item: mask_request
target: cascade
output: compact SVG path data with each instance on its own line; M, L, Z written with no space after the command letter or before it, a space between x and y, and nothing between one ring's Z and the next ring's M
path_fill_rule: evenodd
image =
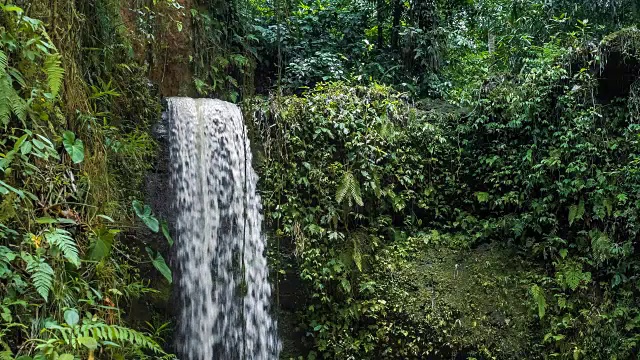
M177 282L180 300L178 349L182 359L191 360L278 359L280 345L276 333L276 322L270 314L271 289L268 280L268 269L265 254L265 240L261 232L262 219L260 197L256 193L257 176L251 165L251 153L241 111L235 104L213 99L168 98L168 107L171 177L173 191L178 271Z

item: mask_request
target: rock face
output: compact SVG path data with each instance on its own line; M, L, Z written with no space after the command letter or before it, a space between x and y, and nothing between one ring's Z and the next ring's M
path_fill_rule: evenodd
M531 301L525 281L534 269L507 249L491 245L483 245L472 250L454 249L437 246L424 248L411 260L387 274L381 274L387 287L387 300L395 310L395 315L415 325L415 329L424 329L434 350L431 354L436 358L466 357L507 359L516 358L536 358L535 346L538 332L530 312Z
M171 234L175 220L171 206L172 191L170 186L169 157L169 142L166 116L163 111L162 116L152 128L152 134L157 143L157 155L154 160L151 169L146 173L144 181L144 203L151 206L154 216L160 220L168 222ZM147 279L151 279L151 286L160 291L156 293L151 293L133 301L128 316L130 321L144 327L146 322L154 322L154 316L160 315L164 322L175 318L177 310L175 306L176 296L173 291L173 287L166 280L152 265L141 265L141 271ZM142 254L146 253L144 247L148 246L159 251L175 273L173 261L173 252L162 232L154 233L145 226L138 226L132 235L143 243L138 250ZM167 339L166 344L161 344L168 352L175 353L173 339Z
M166 112L166 101L163 101L163 110L161 119L153 126L152 131L153 136L158 144L158 155L152 170L147 174L145 187L146 203L151 205L154 212L158 218L166 220L169 224L170 228L173 229L175 222L175 216L171 208L172 191L170 184L170 170L169 137L168 116Z

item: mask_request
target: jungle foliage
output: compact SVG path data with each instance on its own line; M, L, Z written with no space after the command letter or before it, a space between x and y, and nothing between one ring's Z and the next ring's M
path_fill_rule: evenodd
M6 1L0 8L0 99L0 280L0 359L145 358L173 358L163 348L168 322L161 316L148 316L148 322L132 319L127 307L135 301L148 301L159 293L145 278L151 267L144 265L145 257L138 249L142 244L124 240L136 233L131 200L142 196L141 183L155 153L155 144L148 131L149 125L159 117L159 102L150 92L144 71L127 52L117 52L126 45L100 26L110 26L115 20L102 13L107 20L91 28L85 39L73 31L60 38L60 31L71 23L45 23L37 18L47 18L46 3L31 3L26 9ZM101 41L110 61L92 61L92 56L81 54L93 41ZM84 13L71 2L55 2L60 6L70 6L75 21L81 21L92 14ZM147 262L162 269L156 255ZM75 37L81 41L71 46L66 39ZM63 21L54 9L53 18Z
M212 96L243 104L259 173L276 304L286 358L365 359L455 358L484 359L545 358L576 359L630 359L639 357L640 293L638 250L640 97L640 32L635 28L640 10L636 0L545 1L541 0L352 0L12 0L0 7L0 359L171 358L172 321L167 299L172 275L166 260L172 242L169 224L145 204L145 176L155 168L159 149L150 129L160 118L160 96Z
M256 27L266 39L265 61L280 62L281 83L271 97L247 105L259 150L265 213L271 225L272 256L282 311L294 318L292 326L307 343L291 349L312 358L425 358L430 356L499 359L523 358L622 359L638 357L638 310L637 213L638 117L637 112L638 30L631 26L638 17L638 7L633 1L593 2L492 1L453 3L428 2L432 31L426 37L439 47L411 41L412 14L426 2L302 2L262 8L266 24ZM402 60L408 52L413 60L430 53L417 69ZM290 286L302 286L303 292L293 295Z

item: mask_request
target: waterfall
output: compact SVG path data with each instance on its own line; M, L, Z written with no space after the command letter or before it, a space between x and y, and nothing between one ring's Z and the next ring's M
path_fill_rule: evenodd
M178 270L177 281L180 301L178 349L183 360L278 359L280 345L276 333L276 323L270 313L271 288L268 282L268 269L265 254L265 240L261 232L262 217L260 199L256 192L257 176L251 165L251 152L240 109L232 103L211 99L168 98L168 116L170 131L171 178L174 195L175 222Z

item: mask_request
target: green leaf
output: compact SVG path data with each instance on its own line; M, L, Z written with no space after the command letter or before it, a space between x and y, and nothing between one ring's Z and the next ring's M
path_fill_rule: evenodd
M174 243L174 241L170 234L167 222L163 220L161 223L161 229L164 236L168 242L171 247Z
M480 203L484 203L488 201L489 199L489 194L486 192L476 192L475 194L477 199Z
M531 288L530 291L537 305L539 318L541 319L544 317L546 308L546 299L543 290L539 286L534 284Z
M89 259L96 261L100 261L104 258L109 255L114 241L115 236L121 231L113 229L109 230L103 227L101 227L96 231L94 239L89 255Z
M590 280L590 274L586 273L583 273L582 268L582 264L575 263L566 266L562 272L562 277L564 278L564 282L573 292L577 289L582 280L586 280L586 281Z
M568 220L570 225L572 225L576 217L577 211L577 207L576 205L572 205L569 207L569 211Z
M29 135L28 134L24 134L15 142L13 151L17 152L25 141Z
M20 197L23 198L24 196L24 192L15 188L0 180L0 194L6 195L10 191L16 194Z
M580 200L579 204L577 205L573 205L569 207L569 213L568 218L570 226L571 225L573 224L575 220L579 220L583 218L585 211L585 207L584 200Z
M35 147L40 150L42 150L44 149L46 145L41 141L37 139L33 139L32 142Z
M36 219L36 223L41 224L54 224L58 222L58 220L50 217L43 217Z
M576 219L582 219L585 213L585 207L584 200L580 200L577 211L576 215Z
M624 193L622 193L617 195L617 200L621 203L625 204L628 198L626 194Z
M147 247L146 249L148 254L155 268L166 278L169 283L172 283L172 273L161 254L159 252L154 255L153 250Z
M139 200L134 200L132 203L135 212L138 217L144 222L146 226L154 232L159 232L159 221L151 213L151 209L149 205L143 205Z
M67 218L58 218L56 219L57 223L62 224L73 225L77 225L77 223L75 220Z
M13 5L3 5L2 7L3 11L8 12L15 12L19 14L23 13L24 11L21 7Z
M70 131L65 131L63 134L63 142L65 149L74 163L76 164L81 163L84 159L84 146L82 140L76 138L75 134Z
M63 354L58 357L58 360L74 360L74 355L70 354Z
M83 345L84 346L90 350L94 350L97 349L98 345L97 341L92 337L79 337L77 340L79 344Z
M351 291L351 286L350 282L346 279L342 279L341 282L342 287L346 293L350 293Z
M563 248L564 249L560 249L559 252L560 255L563 259L566 258L567 254L568 254L568 250Z
M64 312L64 319L67 324L72 327L79 323L79 315L76 309L69 309Z
M114 219L108 216L101 214L99 214L96 216L104 219L112 223L116 222L115 221Z
M6 262L10 262L14 260L17 256L12 250L5 246L0 246L0 260L2 260Z

